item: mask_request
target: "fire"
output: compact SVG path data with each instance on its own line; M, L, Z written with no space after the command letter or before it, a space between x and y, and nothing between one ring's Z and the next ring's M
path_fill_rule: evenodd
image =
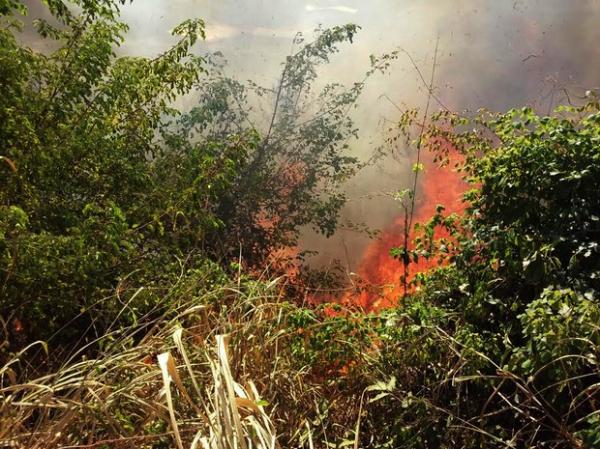
M404 273L404 267L401 261L394 259L390 256L390 249L404 245L404 235L405 217L402 215L397 217L393 224L383 231L379 239L372 242L366 249L362 257L357 273L367 287L358 291L347 292L341 302L355 304L366 310L378 309L395 305L405 292L401 280ZM443 204L446 213L461 213L466 206L462 201L462 193L466 190L466 185L461 176L453 167L462 160L458 152L450 150L449 155L450 163L442 167L433 161L433 155L428 151L423 152L424 170L419 173L420 181L418 187L413 220L413 224L426 222L433 215L438 204ZM426 260L421 258L418 263L410 263L407 270L409 283L417 273L425 272L438 265L435 259ZM447 230L438 228L435 238L447 237ZM409 249L415 236L413 229L409 235Z
M270 271L279 274L284 274L290 279L296 279L300 273L299 259L300 249L296 244L292 246L283 246L272 251L267 258L267 265ZM299 188L305 179L306 167L303 162L297 161L282 164L276 174L273 189L278 192L277 196L281 198L286 198L291 196L295 189ZM285 208L289 206L285 201L279 205L279 209L267 211L263 209L258 211L256 215L257 224L265 231L270 234L276 231L281 224L289 214L289 211ZM255 272L256 276L264 274L259 272Z
M308 301L315 304L332 303L339 303L354 309L375 310L396 305L405 293L402 278L406 273L402 261L392 258L390 252L391 248L404 246L404 236L405 216L401 213L389 227L382 232L379 238L371 243L364 252L357 270L359 285L339 297L331 293L322 293L308 296ZM423 150L421 159L424 168L419 174L412 228L408 240L410 250L415 237L413 224L426 222L434 215L437 205L443 205L445 214L460 213L466 208L461 197L467 186L461 175L455 168L462 163L462 156L456 151L442 142L442 146L446 146L448 162L442 166L434 160L434 152ZM294 246L277 249L269 256L269 266L277 272L286 273L293 283L300 273L298 261L299 248ZM411 261L406 270L408 285L414 279L416 274L425 272L437 266L439 262L436 258L426 259L420 258L417 264ZM294 163L281 172L287 194L302 179L302 166ZM286 212L282 210L281 215L268 216L259 214L259 222L266 231L275 228ZM435 239L448 237L448 230L439 227L434 235ZM334 309L325 309L326 314L332 316L338 314Z

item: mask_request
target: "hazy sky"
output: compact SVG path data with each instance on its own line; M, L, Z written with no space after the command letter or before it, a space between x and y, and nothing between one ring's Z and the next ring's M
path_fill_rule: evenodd
M368 54L386 52L399 46L410 52L416 60L424 63L431 55L437 35L440 39L440 68L439 85L443 95L454 100L457 106L476 107L481 105L507 107L514 100L543 102L544 88L549 89L551 83L588 88L599 82L600 56L600 0L352 0L339 1L317 0L137 0L124 9L124 18L132 27L127 49L136 53L155 54L165 47L170 29L187 17L201 17L206 20L208 34L205 48L223 50L233 67L245 75L269 79L284 55L289 52L291 39L298 30L308 33L319 25L328 26L352 22L361 26L362 30L355 43L336 61L338 72L331 75L350 80L360 75L366 67ZM398 80L402 80L401 73L412 70L406 60L395 69ZM413 86L409 86L395 96L399 99Z

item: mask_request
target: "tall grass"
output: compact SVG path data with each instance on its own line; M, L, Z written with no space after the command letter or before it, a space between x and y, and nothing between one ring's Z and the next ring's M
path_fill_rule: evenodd
M46 345L39 341L15 354L0 370L0 447L33 448L37 449L89 447L150 448L166 447L216 449L273 449L279 446L278 437L288 444L294 438L298 445L308 444L312 431L308 416L313 415L326 387L310 377L311 369L291 356L289 340L298 336L289 326L289 317L300 309L283 301L280 280L262 284L236 285L196 296L194 289L188 289L176 310L144 326L145 335L139 338L140 328L119 329L109 333L94 345L103 349L93 358L87 358L81 350L50 373L22 380L23 367L32 353Z
M578 338L581 352L558 356L525 378L478 349L477 334L460 334L453 317L432 314L431 310L409 305L375 315L354 314L345 310L334 316L286 303L282 279L271 282L242 282L205 292L192 282L172 293L181 297L174 309L151 322L124 329L114 329L93 346L100 348L91 359L83 347L47 373L42 369L32 376L31 354L46 349L43 342L34 343L14 355L0 369L0 447L44 449L59 448L238 449L399 447L498 448L525 447L584 448L600 436L597 430L600 383L597 369L598 327L589 336ZM546 379L549 368L572 366L555 375L556 382ZM568 414L556 414L563 404L549 398L559 398L568 405Z

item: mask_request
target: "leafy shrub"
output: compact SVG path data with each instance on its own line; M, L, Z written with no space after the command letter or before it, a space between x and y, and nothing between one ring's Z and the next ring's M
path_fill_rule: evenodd
M422 290L402 307L410 311L414 300L440 312L443 318L429 329L442 347L437 350L427 349L423 357L432 368L411 393L418 403L428 405L416 421L421 431L429 415L437 416L434 427L438 445L453 447L585 447L597 438L598 368L598 272L600 268L597 219L600 213L600 195L594 184L600 175L600 115L598 102L593 99L583 107L558 108L552 116L539 116L529 108L498 114L483 114L471 120L446 113L440 114L426 136L443 164L451 151L460 151L466 160L460 168L473 187L465 196L468 206L465 215L445 217L441 208L425 227L414 254L447 260L448 265L420 278ZM451 237L435 240L434 227L444 226ZM397 366L403 372L416 364L413 359ZM415 447L426 447L432 443L415 442ZM446 423L439 427L443 415Z

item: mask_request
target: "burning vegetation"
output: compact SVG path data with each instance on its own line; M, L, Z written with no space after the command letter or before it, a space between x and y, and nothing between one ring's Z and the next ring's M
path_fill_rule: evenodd
M354 44L360 27L352 24L317 29L312 37L298 33L273 87L231 77L220 53L198 54L199 41L207 37L203 20L187 20L173 29L173 46L150 58L119 55L128 27L120 21L121 0L0 1L0 447L31 448L217 449L342 448L600 448L600 189L600 100L593 88L550 110L523 106L503 112L456 113L445 108L434 84L439 47L434 52L430 83L412 55L401 49L368 58L368 71L355 83L320 82L320 70L346 45ZM392 127L409 140L390 137L396 155L408 148L396 174L396 205L390 225L366 246L352 275L309 266L300 237L308 228L328 238L338 232L352 181L376 162L390 163L393 153L384 145L364 160L352 154L353 145L364 144L353 113L373 80L387 76L404 56L410 60L428 99L424 111L396 112ZM307 11L357 13L353 7L307 5ZM27 11L44 11L38 20L27 22ZM526 26L526 36L538 34L537 27ZM32 28L36 45L22 32ZM538 57L520 58L531 65ZM434 102L443 110L432 114Z
M468 186L458 169L462 158L453 150L450 159L442 167L434 161L434 154L426 151L422 166L418 168L420 175L414 210L410 221L407 216L408 212L399 215L390 227L382 231L380 236L367 247L360 262L357 273L360 278L366 284L361 291L346 293L342 302L356 304L366 310L375 310L385 307L394 307L402 298L419 286L415 276L440 266L439 258L433 254L421 258L392 257L395 249L403 249L408 242L406 252L413 250L415 240L419 235L418 228L411 227L406 234L405 230L409 221L424 224L432 218L441 205L446 214L462 213L466 206L462 196ZM439 226L435 228L434 239L449 238L448 231L443 227Z

